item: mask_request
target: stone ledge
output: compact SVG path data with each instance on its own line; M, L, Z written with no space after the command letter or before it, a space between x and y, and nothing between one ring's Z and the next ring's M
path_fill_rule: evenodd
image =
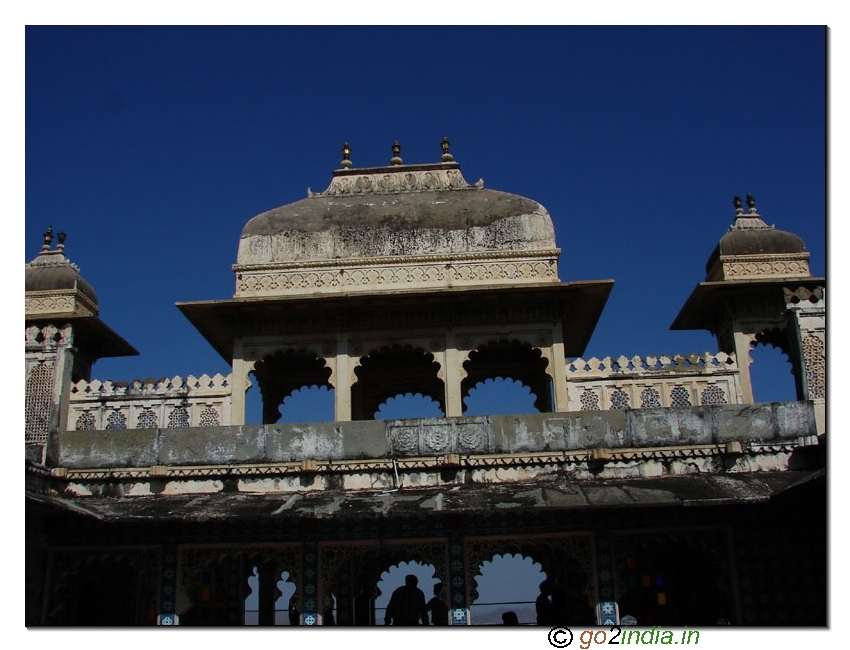
M305 460L340 461L441 456L447 454L532 454L538 452L573 452L597 448L622 449L675 446L725 445L731 441L780 444L816 434L814 412L810 401L742 405L729 405L683 409L651 409L379 421L338 422L141 430L62 431L51 446L48 465L89 470L161 466L187 466L294 463Z

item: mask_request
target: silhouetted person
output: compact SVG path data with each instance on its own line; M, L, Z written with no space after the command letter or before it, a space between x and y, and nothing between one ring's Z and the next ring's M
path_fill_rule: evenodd
M552 624L567 625L568 597L566 589L557 578L551 586L551 608Z
M422 625L429 625L424 594L418 587L418 578L412 574L408 574L405 578L405 584L394 591L388 604L385 616L385 625L407 626L418 625L421 619Z
M365 580L361 585L360 591L355 595L354 602L354 626L369 626L374 625L374 610L373 606L374 600L374 590Z
M513 611L507 611L502 614L503 625L519 625L517 614Z
M537 619L537 625L550 626L554 624L552 613L552 604L550 598L551 586L548 580L544 580L539 584L540 593L537 598L535 603Z
M324 596L323 626L335 626L336 624L334 616L334 612L335 604L334 597L332 594Z
M300 613L297 605L298 601L297 594L293 594L293 595L290 599L288 608L289 622L289 626L296 626L300 625Z
M433 586L433 592L434 596L429 600L426 606L426 610L430 613L431 619L431 625L438 626L448 626L448 607L440 596L442 590L443 584L439 582Z

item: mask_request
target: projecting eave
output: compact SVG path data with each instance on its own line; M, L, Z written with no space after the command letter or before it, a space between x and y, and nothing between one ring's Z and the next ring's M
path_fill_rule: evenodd
M332 490L283 495L225 494L137 497L123 499L96 497L80 499L32 494L27 495L28 502L53 511L64 511L105 521L179 521L183 522L327 519L417 517L425 514L474 516L483 512L537 510L559 512L587 509L691 507L765 503L777 495L796 489L814 480L824 480L825 472L821 469L800 471L751 473L730 475L700 475L639 479L578 482L540 481L530 483L476 484L354 493Z
M719 322L724 316L727 306L743 299L750 302L761 301L770 301L775 303L779 312L784 311L785 299L783 291L786 287L793 290L804 288L812 292L818 287L825 287L826 281L824 277L808 277L780 279L774 278L762 280L729 280L699 283L694 289L670 327L671 330L708 330L714 332Z
M390 291L365 295L344 293L331 295L319 294L290 297L263 297L176 303L178 307L193 325L225 360L232 365L234 343L237 339L268 332L262 328L274 326L284 328L288 334L303 331L312 334L335 331L362 331L415 329L419 327L444 328L466 325L497 324L506 325L533 322L562 322L565 356L579 356L584 352L610 294L614 281L608 279L562 283L527 284L520 286L503 286L448 288L435 291Z
M77 316L70 316L62 319L52 315L44 318L27 318L25 323L39 326L61 322L70 323L74 329L74 344L85 351L92 361L102 358L130 356L136 356L140 354L133 346L96 316L81 317Z

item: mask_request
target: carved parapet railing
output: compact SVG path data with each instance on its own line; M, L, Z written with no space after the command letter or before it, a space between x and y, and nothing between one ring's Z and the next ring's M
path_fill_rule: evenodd
M685 407L743 403L738 367L734 355L722 352L706 354L619 357L615 360L609 357L567 360L567 383L569 411L579 411L669 407Z
M216 374L211 377L205 373L199 377L190 375L184 379L178 376L156 380L110 381L82 380L72 385L69 403L68 429L80 430L133 429L166 428L208 426L224 426L230 424L232 399L231 375Z

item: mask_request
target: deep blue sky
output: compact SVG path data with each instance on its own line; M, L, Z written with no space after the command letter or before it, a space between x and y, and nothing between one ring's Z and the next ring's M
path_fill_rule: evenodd
M826 275L826 29L813 27L26 27L26 205L25 262L36 257L46 225L68 232L66 251L99 295L102 318L141 352L140 357L98 361L92 375L100 379L127 379L230 371L173 304L178 301L232 298L237 244L242 227L253 215L325 189L339 163L341 142L350 141L354 166L387 165L397 138L406 163L439 161L441 137L447 135L467 181L536 199L552 213L561 249L561 280L613 279L617 282L584 357L715 351L715 340L706 332L672 332L668 328L695 285L704 278L706 258L733 220L732 196L752 192L763 220L802 236L810 252L813 275Z

